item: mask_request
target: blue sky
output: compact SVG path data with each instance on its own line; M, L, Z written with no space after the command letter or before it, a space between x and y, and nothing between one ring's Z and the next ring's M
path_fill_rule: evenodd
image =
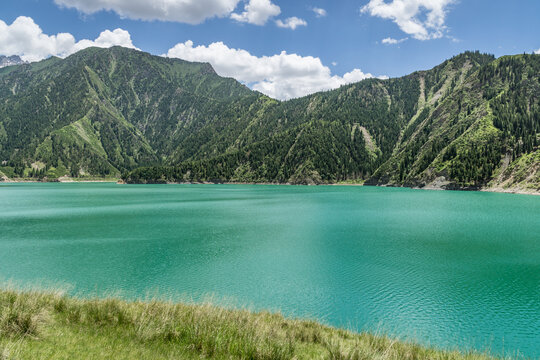
M465 50L478 50L499 55L540 51L540 0L250 0L2 0L0 15L0 54L22 56L31 62L51 55L64 56L91 45L106 46L115 44L134 47L155 54L211 62L221 75L233 77L273 97L285 99L335 87L371 76L401 76L420 69L428 69ZM72 37L64 35L55 35L68 32Z

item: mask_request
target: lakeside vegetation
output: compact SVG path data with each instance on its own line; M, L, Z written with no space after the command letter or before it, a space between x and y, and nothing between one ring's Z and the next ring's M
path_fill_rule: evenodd
M210 304L186 304L156 301L142 302L128 302L118 299L78 299L69 297L60 292L22 291L9 289L0 291L0 360L29 359L68 359L79 358L83 353L85 359L196 359L204 358L221 359L266 359L270 360L291 359L363 359L396 360L400 359L461 360L486 360L495 358L488 355L469 352L443 351L368 333L358 334L325 326L313 321L287 319L280 315L266 312L255 313L244 310L232 310Z

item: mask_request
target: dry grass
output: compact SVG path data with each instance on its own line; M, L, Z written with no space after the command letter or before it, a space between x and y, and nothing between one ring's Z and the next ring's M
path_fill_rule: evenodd
M492 358L482 354L441 351L370 334L357 334L324 326L315 322L287 319L278 314L256 313L240 310L230 310L209 304L195 305L169 303L156 301L146 302L127 302L116 299L97 299L85 300L70 298L60 293L49 293L33 291L2 290L0 294L0 360L23 359L194 359L206 358L227 359L266 359L270 360L291 359L366 359L395 360L400 359L483 360Z

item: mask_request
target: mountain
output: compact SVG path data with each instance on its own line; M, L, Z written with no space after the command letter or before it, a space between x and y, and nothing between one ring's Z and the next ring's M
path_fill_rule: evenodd
M24 61L18 56L11 56L7 57L2 55L0 55L0 68L3 68L9 66L19 65L24 64Z
M257 97L251 90L233 80L219 77L209 65L155 57L148 54L118 47L110 49L87 49L65 59L51 58L41 62L0 69L0 159L8 169L0 170L13 176L46 176L51 179L63 175L78 176L91 175L119 177L121 173L144 165L159 164L192 134L214 117L226 115L226 111L234 111L234 105L243 106L242 99Z
M60 176L122 176L128 182L258 182L312 184L365 181L368 185L381 185L457 189L501 188L540 191L540 55L521 55L498 58L476 52L461 54L428 71L420 71L404 77L386 80L373 79L282 103L253 91L233 80L219 77L209 65L153 56L137 51L116 47L109 49L86 49L63 60L55 58L0 70L0 169L8 177L30 177L54 179Z

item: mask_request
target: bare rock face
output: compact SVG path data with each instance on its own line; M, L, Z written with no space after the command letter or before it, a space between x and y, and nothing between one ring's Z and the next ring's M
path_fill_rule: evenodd
M449 181L443 176L439 176L441 177L438 177L430 183L425 185L424 189L431 190L444 190L450 185L450 181Z
M25 63L19 56L15 56L17 55L7 57L7 56L0 55L0 68L7 67L7 66L20 65Z

